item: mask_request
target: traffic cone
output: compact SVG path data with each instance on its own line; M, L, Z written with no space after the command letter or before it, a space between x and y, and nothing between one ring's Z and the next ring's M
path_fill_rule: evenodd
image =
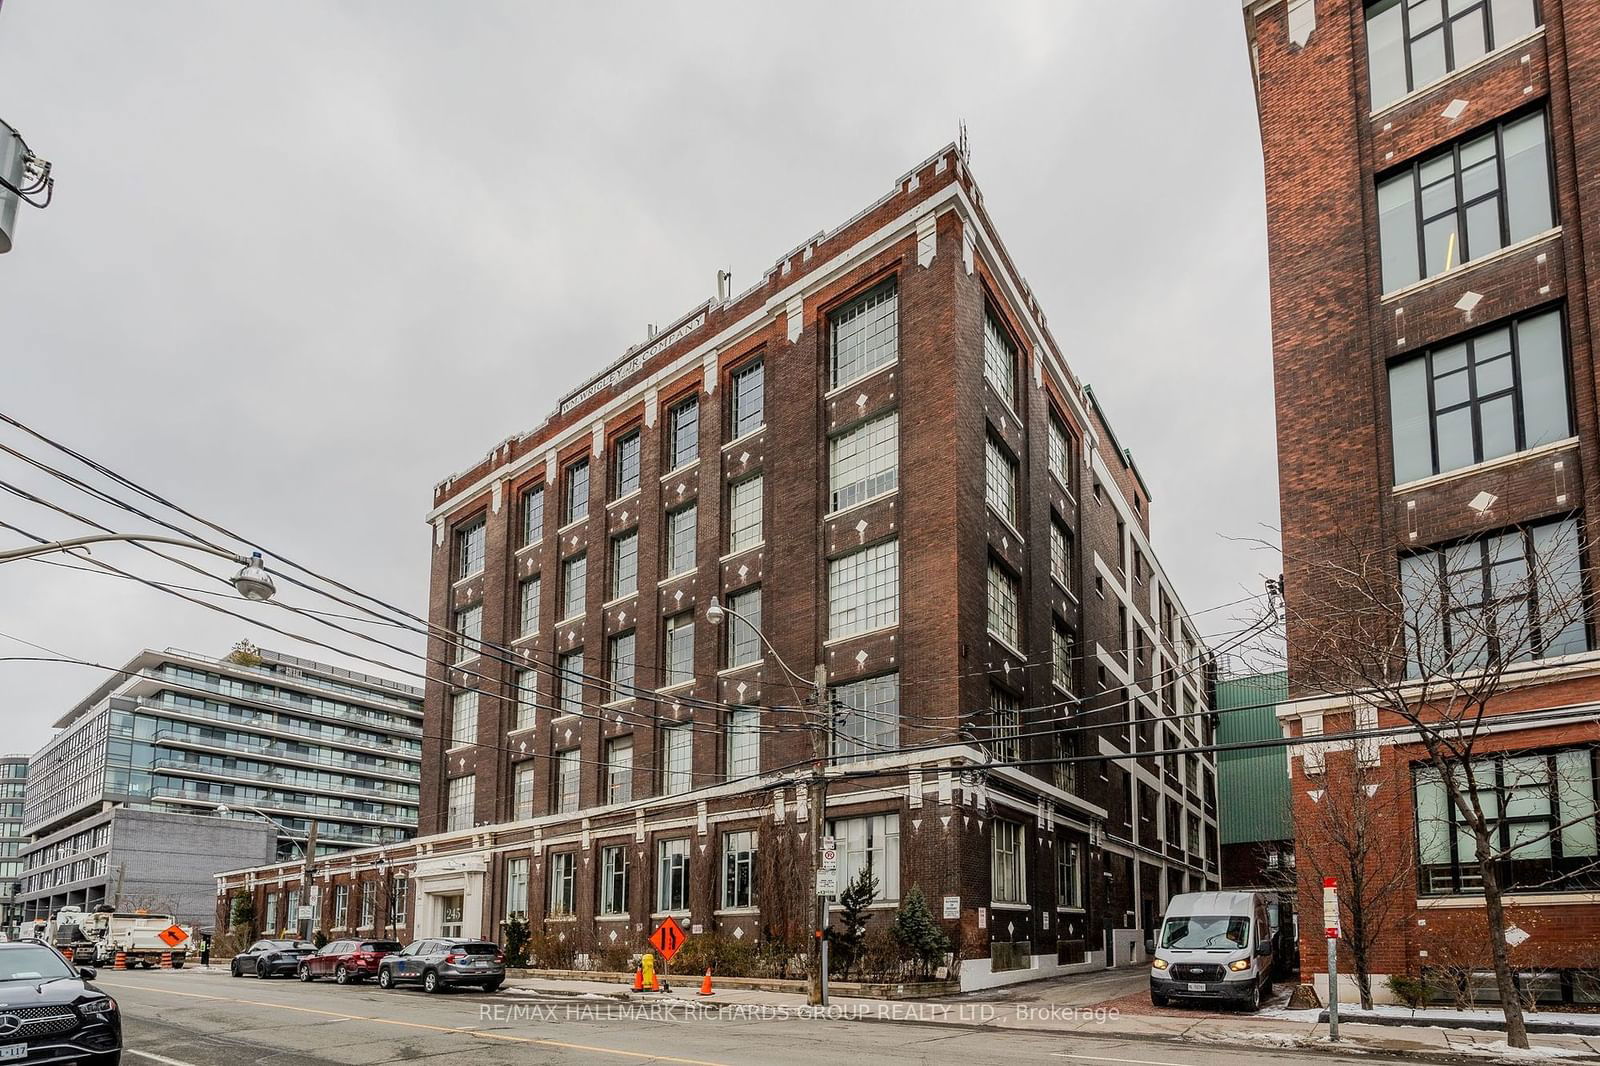
M119 970L126 970L127 968L125 952L119 951L115 955L114 969Z
M68 962L72 962L74 957L74 949L71 947L67 947L61 950L64 957Z
M633 985L633 991L642 991L644 988L644 984L642 967L636 963Z
M162 952L160 959L160 967L164 969L173 969L172 952Z
M712 968L708 966L705 973L698 995L703 996L711 996L715 994L712 985Z

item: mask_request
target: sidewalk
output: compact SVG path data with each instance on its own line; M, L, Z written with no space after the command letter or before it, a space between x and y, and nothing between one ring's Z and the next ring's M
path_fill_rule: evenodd
M1364 1051L1375 1055L1457 1059L1464 1057L1526 1061L1557 1059L1600 1061L1600 1036L1537 1034L1530 1037L1533 1048L1525 1052L1507 1048L1503 1032L1460 1028L1341 1022L1339 1045L1332 1044L1317 1012L1293 1012L1298 1016L1166 1010L1134 1011L1129 996L1092 1002L1105 987L1066 979L1012 987L1005 1001L979 995L920 1001L832 997L827 1014L806 1005L804 995L743 989L720 989L710 998L696 996L697 982L677 984L667 993L637 993L619 983L538 978L508 980L506 993L569 998L594 1005L651 1005L665 1017L688 1021L714 1013L751 1014L778 1011L789 1017L816 1015L831 1019L1071 1034L1082 1038L1287 1049Z

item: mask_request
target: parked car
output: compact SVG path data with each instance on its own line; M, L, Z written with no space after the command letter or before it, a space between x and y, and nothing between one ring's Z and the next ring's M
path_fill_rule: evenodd
M307 982L330 976L341 985L363 980L377 975L380 961L387 955L401 950L402 946L398 941L382 940L341 940L331 942L318 951L300 961L297 973L301 980Z
M314 944L300 940L259 940L233 958L231 965L231 975L236 978L250 974L260 978L292 975L297 972L300 961L317 950Z
M121 1059L122 1039L120 1016L116 1001L91 983L97 974L92 967L75 967L53 948L39 941L22 940L0 944L0 1063L48 1064L73 1062L91 1066L117 1066Z
M1178 894L1169 902L1156 943L1146 946L1154 953L1150 973L1150 994L1153 1005L1164 1006L1173 999L1224 1000L1256 1010L1271 991L1274 957L1273 931L1268 915L1266 896L1257 892L1208 892Z
M381 988L390 989L401 983L419 982L425 991L435 993L456 985L477 985L487 992L494 992L502 986L505 975L504 954L499 946L493 943L467 938L432 938L416 941L397 952L385 956L379 963L378 982Z

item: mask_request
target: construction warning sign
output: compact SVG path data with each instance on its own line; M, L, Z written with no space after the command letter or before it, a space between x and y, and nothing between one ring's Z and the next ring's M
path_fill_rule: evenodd
M650 938L650 943L660 954L664 960L670 960L683 945L688 937L674 919L669 917L662 921Z
M188 933L175 923L159 933L157 937L170 947L176 947L188 938Z

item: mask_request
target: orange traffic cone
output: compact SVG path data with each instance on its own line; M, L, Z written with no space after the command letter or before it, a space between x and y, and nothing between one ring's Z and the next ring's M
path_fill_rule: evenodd
M708 966L705 973L698 995L703 996L710 996L715 994L712 987L712 968Z
M73 961L74 955L74 949L71 947L67 947L61 950L65 959L69 962Z
M640 965L636 964L633 985L633 991L642 991L644 987L643 973Z
M119 970L127 970L126 956L124 952L118 951L115 956L114 969Z

